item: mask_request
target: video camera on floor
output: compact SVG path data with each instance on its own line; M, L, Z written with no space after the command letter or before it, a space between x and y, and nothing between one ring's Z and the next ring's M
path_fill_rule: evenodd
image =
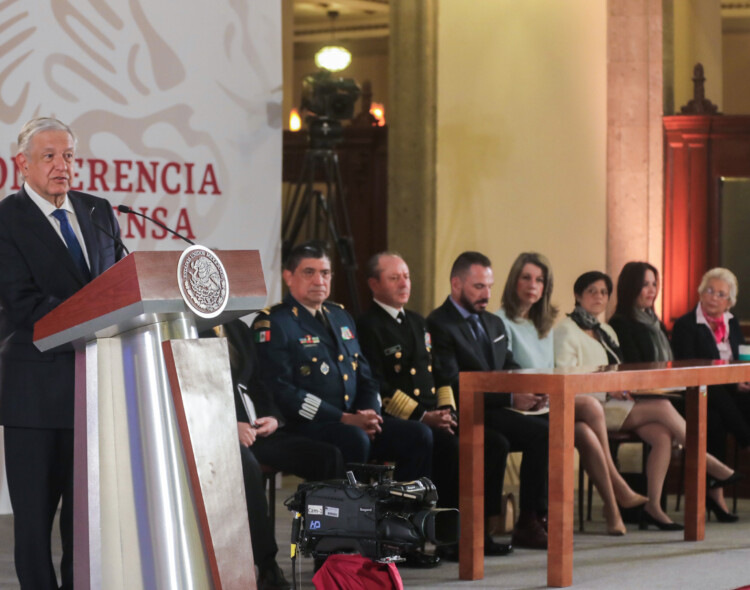
M356 465L356 470L377 476L377 482L370 484L358 483L352 470L347 472L348 481L341 480L300 484L296 493L285 501L286 506L297 513L292 528L292 544L296 544L303 555L319 560L335 553L357 553L377 561L395 561L406 553L422 548L427 541L437 545L457 544L459 533L459 510L450 508L435 508L438 497L437 490L431 480L425 477L409 482L395 482L384 477L394 468L388 466Z

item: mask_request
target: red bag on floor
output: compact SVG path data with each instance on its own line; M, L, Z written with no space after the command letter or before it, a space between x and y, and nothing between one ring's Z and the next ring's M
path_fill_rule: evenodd
M395 563L381 564L359 555L334 554L328 557L323 565L313 577L312 581L316 590L403 590L403 584Z

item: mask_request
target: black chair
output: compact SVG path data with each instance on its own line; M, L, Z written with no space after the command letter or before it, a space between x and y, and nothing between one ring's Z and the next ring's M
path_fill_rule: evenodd
M275 536L275 514L276 492L276 475L280 472L269 466L261 464L261 469L264 487L266 488L268 508L268 513L271 523L272 531Z
M684 449L682 449L681 456L680 484L676 499L675 510L680 511L681 498L684 486L685 468L685 464ZM737 471L739 463L739 456L740 448L735 438L732 434L728 434L727 438L729 442L733 461L732 468ZM732 486L732 513L737 514L738 492L738 482ZM711 513L707 512L710 521Z

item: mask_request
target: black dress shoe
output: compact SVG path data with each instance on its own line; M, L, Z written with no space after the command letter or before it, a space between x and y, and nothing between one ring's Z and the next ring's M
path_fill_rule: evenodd
M277 563L274 561L266 567L262 568L259 567L259 573L257 583L258 590L291 590L291 584L287 581Z
M545 531L546 532L548 532L548 516L549 515L546 514L542 515L537 515L537 519L539 523Z
M414 551L404 555L405 560L399 563L399 567L418 569L428 569L436 567L441 564L441 557L437 554L428 554L418 551Z
M495 542L490 536L486 536L484 544L484 556L504 556L509 554L513 552L513 546L510 544L504 544Z
M666 531L680 531L684 530L684 526L670 521L669 523L660 521L655 518L644 509L641 513L641 519L639 525L639 530L647 530L650 524L656 526L659 530Z
M740 519L737 515L723 510L713 498L707 496L706 501L706 507L710 518L710 513L713 512L718 522L725 523L731 523L736 522Z
M504 556L513 552L513 545L497 543L487 534L484 543L484 556ZM458 562L459 558L459 544L455 544L438 547L437 551L442 560L449 562Z
M734 484L738 482L744 478L744 474L737 472L739 471L734 471L730 476L722 480L711 477L708 477L708 489L715 489L723 487Z
M458 548L458 544L453 544L451 545L445 545L437 547L436 552L440 557L442 561L451 562L458 562L459 557Z
M512 545L519 547L533 549L540 549L547 550L548 538L547 533L535 517L522 524L520 522L520 518L515 528L512 537Z

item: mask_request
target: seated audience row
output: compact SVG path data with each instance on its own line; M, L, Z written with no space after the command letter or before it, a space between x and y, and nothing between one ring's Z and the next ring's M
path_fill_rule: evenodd
M258 315L251 330L258 349L258 386L271 390L279 412L268 429L260 418L252 437L240 426L240 437L246 450L272 432L310 441L308 450L336 448L340 458L332 460L331 470L340 475L342 461L395 460L397 480L431 477L438 487L440 506L458 507L458 376L461 371L596 365L672 359L670 343L652 308L659 288L656 269L645 263L628 263L618 281L618 307L611 326L600 322L613 288L611 278L597 270L583 274L574 285L575 308L553 328L558 311L551 301L554 279L549 261L537 253L522 253L511 268L502 294L502 308L496 315L486 311L494 281L490 260L479 252L465 252L456 259L450 274L450 296L426 318L407 309L411 286L408 265L397 253L384 252L373 256L368 266L368 283L373 294L373 305L356 322L340 305L328 301L332 277L330 260L322 244L310 242L295 247L285 262L284 279L290 291L283 301ZM685 421L667 399L634 398L626 391L577 396L575 441L585 467L602 496L608 534L621 535L626 532L619 510L643 505L641 528L651 524L662 530L681 530L661 508L660 499L673 443L685 444ZM522 451L519 519L512 537L513 545L546 549L548 421L546 395L506 394L488 396L485 403L485 518L499 514L507 454L511 451ZM710 327L718 348L673 345L682 357L699 356L736 359L741 335L727 308L736 300L736 284L723 273L703 281L697 322ZM609 449L607 430L633 431L651 446L647 467L648 498L633 491L618 472ZM724 521L737 520L728 513L720 488L741 476L709 454L706 467L710 477L708 506ZM490 556L510 553L513 546L497 544L487 535L484 552ZM750 427L735 415L733 425L743 446L750 442ZM722 411L745 401L728 389L723 391ZM411 564L434 566L438 558L411 555ZM457 559L458 547L442 548L442 558ZM718 316L727 324L724 331L715 327ZM731 419L714 410L726 426ZM259 461L274 465L274 457Z

